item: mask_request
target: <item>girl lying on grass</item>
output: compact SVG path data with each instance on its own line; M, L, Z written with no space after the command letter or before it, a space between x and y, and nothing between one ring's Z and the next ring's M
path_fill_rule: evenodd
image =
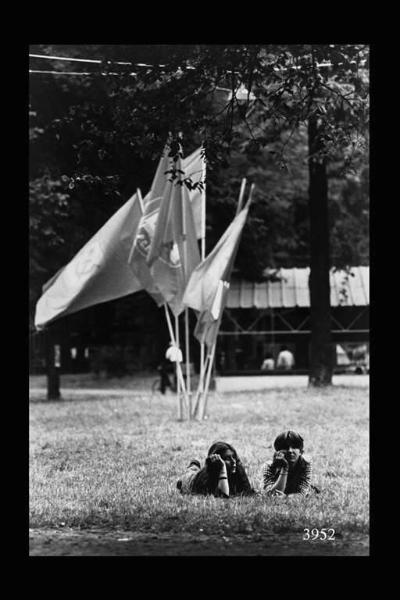
M235 449L229 444L222 442L215 442L210 448L205 462L205 466L202 469L198 460L192 460L183 476L177 483L178 489L184 494L201 494L205 495L209 494L226 498L235 495L243 494L250 495L255 493L250 484L247 475Z
M310 459L303 455L303 451L304 441L300 434L289 430L278 435L274 442L275 453L272 461L268 461L263 468L263 484L264 492L270 495L285 496L292 494L308 495L311 492L319 493L319 489L311 484L311 477L312 469Z

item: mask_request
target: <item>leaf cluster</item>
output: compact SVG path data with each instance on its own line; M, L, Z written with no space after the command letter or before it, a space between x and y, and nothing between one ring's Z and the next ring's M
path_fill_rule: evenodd
M309 223L307 206L309 160L326 160L329 166L332 244L336 262L356 261L367 255L368 201L367 164L369 115L368 48L364 45L246 45L38 45L30 47L33 53L98 58L102 63L83 66L93 74L89 76L32 76L30 91L30 200L33 297L37 297L48 272L60 268L139 187L147 193L161 152L170 131L175 145L174 156L188 154L200 145L204 145L207 163L207 250L211 249L234 215L241 178L246 177L258 185L237 258L238 273L254 279L260 278L266 266L307 265ZM312 157L309 152L306 127L309 118L315 118L318 128L318 152ZM51 62L52 68L64 72L67 62ZM249 91L246 98L238 99L241 85ZM184 185L190 188L195 186L189 177L184 177ZM43 68L43 61L37 60L32 66Z

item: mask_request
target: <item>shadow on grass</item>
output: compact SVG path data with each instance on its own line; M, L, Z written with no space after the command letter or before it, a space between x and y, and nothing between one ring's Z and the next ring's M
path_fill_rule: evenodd
M369 556L369 540L367 535L347 535L346 539L328 543L318 542L306 543L294 533L251 535L220 535L160 534L148 534L124 530L118 531L96 530L82 531L71 529L62 531L58 530L38 530L30 529L30 555L111 556Z
M61 404L65 404L75 402L87 402L100 401L102 400L107 401L111 399L119 399L126 398L130 396L140 396L146 398L150 402L152 398L156 398L158 396L150 393L142 392L144 393L132 392L127 389L125 394L113 393L111 390L109 394L94 394L96 393L87 394L83 393L69 396L62 396L58 399L49 399L44 396L29 396L29 404L46 404L55 406Z

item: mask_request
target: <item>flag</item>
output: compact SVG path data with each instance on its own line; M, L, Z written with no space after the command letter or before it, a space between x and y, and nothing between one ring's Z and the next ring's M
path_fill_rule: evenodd
M133 249L128 259L130 267L135 275L139 280L144 288L152 297L159 306L163 304L165 300L154 280L147 263L147 259L149 251L153 238L155 226L158 216L162 198L168 182L168 176L166 173L170 166L170 160L168 157L169 147L168 142L164 148L155 174L152 185L148 193L143 200L144 207L144 211L139 223Z
M159 307L165 301L154 280L146 261L152 238L153 238L155 224L158 214L161 201L161 197L153 198L146 196L144 200L144 212L140 220L134 244L133 251L128 259L131 270L139 280L142 286L151 296Z
M210 310L205 310L199 314L197 323L194 332L195 337L199 340L200 343L206 343L209 351L210 352L217 338L218 332L230 285L229 281L219 280L216 295L212 306Z
M229 282L233 264L239 244L242 231L248 214L249 206L249 201L235 218L224 233L212 251L198 266L193 272L187 285L183 298L183 304L200 312L194 334L201 343L205 342L210 350L215 341L218 331L229 288Z
M205 236L205 183L206 169L202 146L200 147L187 157L181 159L181 165L179 168L183 171L182 178L191 180L192 184L200 184L195 188L190 190L187 186L190 202L191 202L197 240ZM170 148L169 141L165 146L150 190L144 200L149 199L161 198L171 176L169 172L173 166L172 158L168 156Z
M198 184L196 188L192 189L189 189L189 195L192 206L193 216L195 224L197 239L205 238L205 195L206 165L204 157L204 151L202 147L200 147L182 161L182 167L185 179L190 178L192 184Z
M136 238L134 244L134 248L129 261L132 270L140 281L144 289L151 295L159 306L166 300L161 293L154 279L147 262L149 250L153 240L154 232L163 195L171 188L169 181L171 174L166 172L171 169L173 163L169 155L169 142L167 142L160 159L152 185L150 190L144 199L144 212L140 221ZM182 159L182 168L185 178L190 178L193 183L203 183L200 187L190 190L186 187L189 199L192 204L195 232L196 237L199 238L205 235L205 162L201 152L202 148L200 147L185 159ZM166 270L155 267L153 271L161 281L164 292L167 288L165 280ZM177 274L172 271L172 276L175 281L175 289L178 290ZM167 296L171 301L176 294L170 291Z
M153 279L175 315L179 315L184 308L182 301L183 293L188 280L193 270L200 262L200 256L196 236L196 231L190 199L188 190L182 179L182 163L179 157L175 166L178 179L172 181L170 176L165 188L147 260Z
M193 272L187 285L183 299L184 304L200 312L211 308L214 301L218 286L219 281L230 264L230 261L238 245L241 233L246 220L249 206L247 204L239 213L231 223L219 240L214 248L208 255L196 268Z
M60 317L77 311L95 304L115 299L133 293L142 289L142 285L129 267L127 261L134 237L135 237L141 214L140 206L135 193L133 197L125 203L83 247L69 263L55 274L43 287L43 293L36 305L35 326L40 329L46 324Z

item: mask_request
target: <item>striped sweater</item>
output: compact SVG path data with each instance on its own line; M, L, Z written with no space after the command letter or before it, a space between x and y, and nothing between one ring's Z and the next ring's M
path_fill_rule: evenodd
M311 482L312 468L310 459L302 455L301 455L293 469L289 471L284 492L286 494L297 494L307 495L312 487ZM280 471L280 467L273 467L273 461L268 461L263 468L263 488L266 493L271 493L271 489L278 479Z

